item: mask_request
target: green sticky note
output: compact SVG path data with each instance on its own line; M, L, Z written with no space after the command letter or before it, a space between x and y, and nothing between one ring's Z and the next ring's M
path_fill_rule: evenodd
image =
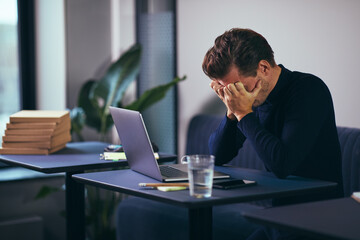
M170 191L174 191L185 190L187 189L187 187L179 186L174 186L170 187L157 187L158 190L166 192Z
M103 159L106 160L111 160L115 161L120 160L126 160L126 156L124 152L104 152L103 155ZM154 153L155 158L158 159L159 159L159 155L158 153Z

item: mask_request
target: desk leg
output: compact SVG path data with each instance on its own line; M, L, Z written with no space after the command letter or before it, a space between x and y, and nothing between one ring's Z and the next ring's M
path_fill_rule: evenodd
M66 178L65 182L66 186L66 227L67 231L66 235L68 240L85 240L85 206L84 185L73 180L71 175L76 173L66 173Z
M192 240L198 240L202 239L211 240L212 238L212 207L205 207L207 208L189 209L189 239Z

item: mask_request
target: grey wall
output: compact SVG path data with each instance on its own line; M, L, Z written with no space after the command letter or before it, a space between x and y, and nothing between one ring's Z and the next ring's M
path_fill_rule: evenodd
M360 88L360 82L357 72L357 64L360 53L359 43L360 39L360 1L352 0L308 0L296 1L278 0L274 1L262 0L247 1L243 0L225 0L220 2L213 0L182 0L177 2L177 19L178 27L177 31L178 51L178 75L186 74L188 79L179 85L179 145L180 153L184 153L186 132L190 118L196 114L207 112L218 114L223 114L226 110L209 87L209 81L202 71L201 66L203 58L206 52L213 44L215 38L226 30L235 27L250 28L261 33L268 40L274 51L277 63L284 64L288 69L312 73L323 79L330 89L334 101L337 124L343 126L360 127L360 113L356 104L360 102L360 96L358 92Z
M77 105L77 99L81 88L84 83L90 79L100 79L103 75L111 62L111 0L105 0L100 1L96 0L66 0L65 14L66 22L66 53L67 73L66 104L68 108L72 108ZM86 128L83 133L86 140L99 140L95 130Z
M111 29L110 0L66 0L66 27L67 61L67 106L71 108L76 104L79 91L83 83L92 78L100 78L111 61Z

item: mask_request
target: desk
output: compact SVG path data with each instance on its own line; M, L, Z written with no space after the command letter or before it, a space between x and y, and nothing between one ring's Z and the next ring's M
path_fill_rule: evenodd
M70 177L76 173L82 173L86 170L121 167L122 166L127 166L127 161L110 161L100 160L99 155L108 144L100 142L78 142L76 143L68 143L65 148L51 155L0 155L0 161L10 165L19 166L44 173L58 173L65 172L66 198L66 216L67 238L69 240L80 240L85 239L85 210L84 189L84 185L76 182ZM159 162L174 160L177 156L171 155L160 154L160 158Z
M216 170L230 174L232 177L257 181L257 185L237 189L225 190L213 189L213 193L211 198L197 199L189 196L189 190L170 192L164 192L153 190L146 190L138 188L138 183L143 182L157 182L155 180L130 170L122 170L80 174L76 174L72 176L78 182L91 185L136 196L171 204L187 208L189 213L189 229L190 239L212 239L212 206L226 204L265 199L275 197L283 197L322 191L328 191L336 188L337 184L318 180L313 180L291 176L284 180L279 179L275 177L270 173L255 170L230 167L215 167Z
M259 211L253 211L244 213L243 215L250 220L257 223L267 225L273 227L294 231L310 237L325 239L360 239L360 232L359 228L360 218L360 204L351 198L341 198L337 199L299 204L281 207L270 208Z

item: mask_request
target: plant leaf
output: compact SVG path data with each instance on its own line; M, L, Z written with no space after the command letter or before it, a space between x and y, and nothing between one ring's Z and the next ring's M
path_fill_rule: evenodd
M75 133L78 137L80 141L84 141L84 139L81 133L86 121L86 116L84 110L80 107L75 107L70 111L71 125L71 134Z
M57 192L61 190L61 188L58 188L45 185L45 186L42 187L37 194L35 198L35 200L36 200L47 197L49 195L55 192Z
M135 101L129 105L124 108L126 108L130 110L142 111L144 110L153 104L159 101L164 98L168 90L174 85L181 81L185 80L187 76L183 76L182 78L177 77L173 79L170 83L164 84L150 89L146 91L140 96L138 100Z
M75 132L78 133L82 130L85 124L85 115L84 110L80 107L75 107L70 111L71 125L71 133Z
M101 119L105 119L105 116L109 115L109 106L116 106L119 101L121 100L124 93L130 84L136 77L139 71L141 55L141 44L135 44L128 50L114 63L110 66L106 74L97 84L93 86L89 96L93 104L96 104L96 108L99 108L101 117Z
M97 105L89 98L91 90L92 90L97 83L96 80L91 79L86 82L82 87L79 94L78 101L78 106L82 108L84 112L86 117L85 120L87 125L95 129L99 132L100 132L101 124L101 117L100 113L101 113L100 109L96 107Z

